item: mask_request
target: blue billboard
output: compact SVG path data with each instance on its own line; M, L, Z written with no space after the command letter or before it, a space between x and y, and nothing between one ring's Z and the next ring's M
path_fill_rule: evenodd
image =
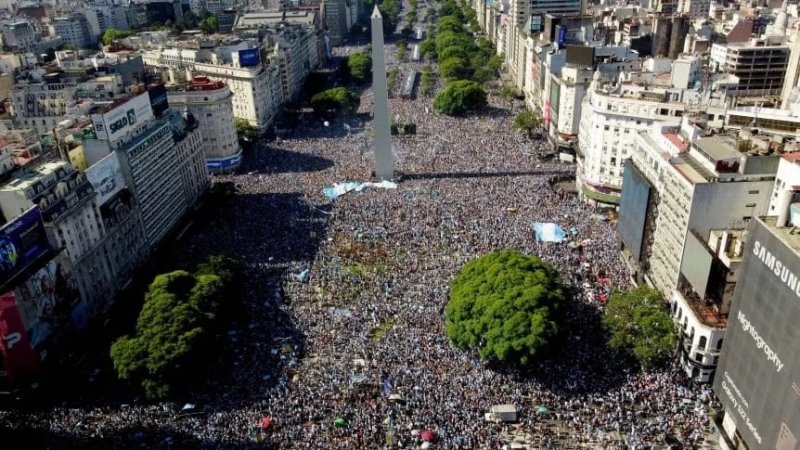
M560 48L563 47L566 41L567 31L566 27L560 25L558 26L557 27L557 42Z
M260 62L260 52L259 48L252 48L238 51L239 59L240 66L244 67L257 66Z
M51 250L45 232L43 219L39 207L35 206L0 228L0 285L4 285L12 278Z
M242 160L242 156L241 152L226 158L222 158L208 159L206 161L209 172L216 172L227 171L235 169L240 165Z

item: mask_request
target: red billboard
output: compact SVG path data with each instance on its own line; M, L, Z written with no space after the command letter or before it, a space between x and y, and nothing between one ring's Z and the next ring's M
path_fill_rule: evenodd
M38 369L39 360L37 355L32 348L29 341L27 331L22 321L17 307L14 293L10 292L0 296L0 349L3 353L5 369L11 382L34 374Z

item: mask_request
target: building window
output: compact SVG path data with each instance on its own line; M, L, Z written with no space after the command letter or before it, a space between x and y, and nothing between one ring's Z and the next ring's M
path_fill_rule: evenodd
M749 193L748 194L752 195L759 194L760 191L758 190L751 190L747 192Z
M701 336L699 340L698 347L699 349L704 350L705 350L707 343L707 337L705 336Z

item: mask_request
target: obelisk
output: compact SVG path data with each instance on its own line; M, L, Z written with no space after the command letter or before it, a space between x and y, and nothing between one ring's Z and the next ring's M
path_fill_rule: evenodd
M388 94L384 56L384 41L382 17L376 4L371 16L372 38L372 68L374 99L373 104L373 116L375 159L375 173L378 178L384 180L392 180L394 176L394 160L392 155L388 103Z

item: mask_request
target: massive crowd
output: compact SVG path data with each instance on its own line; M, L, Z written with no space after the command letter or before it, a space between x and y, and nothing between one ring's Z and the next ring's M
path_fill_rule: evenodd
M555 182L573 175L573 167L548 157L553 151L544 140L532 141L514 131L508 103L493 96L487 113L468 118L447 118L430 110L430 100L391 100L391 114L418 125L418 134L393 139L399 178L397 189L370 189L346 194L330 203L321 190L339 181L368 181L371 175L370 130L357 120L327 124L308 116L292 136L262 144L249 156L241 173L217 178L235 183L238 191L215 219L188 232L182 258L193 259L224 251L245 261L250 322L230 330L219 378L189 400L198 406L181 412L182 404L164 403L87 408L65 406L42 413L0 414L0 424L10 427L25 425L54 433L106 439L120 445L139 442L155 447L352 449L417 448L434 433L432 449L503 449L509 432L526 432L532 448L701 448L708 432L709 389L691 384L676 367L658 372L633 372L603 345L597 320L603 299L615 288L629 286L629 276L618 254L613 221L580 201L574 193L561 190ZM569 319L570 339L565 352L544 362L532 375L493 370L468 353L452 348L442 332L449 283L465 262L485 253L506 247L537 255L555 265L577 294ZM558 223L578 245L537 242L531 226L534 221ZM519 425L509 426L486 421L483 416L495 404L514 404L519 410ZM371 108L371 90L363 93L361 111L365 116Z

